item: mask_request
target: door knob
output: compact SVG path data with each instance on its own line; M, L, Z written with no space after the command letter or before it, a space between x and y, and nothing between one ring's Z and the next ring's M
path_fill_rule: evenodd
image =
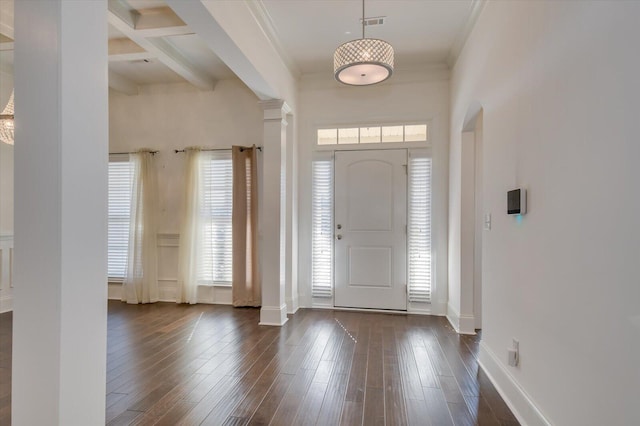
M340 234L339 234L335 237L339 240L343 239L342 238L342 235Z

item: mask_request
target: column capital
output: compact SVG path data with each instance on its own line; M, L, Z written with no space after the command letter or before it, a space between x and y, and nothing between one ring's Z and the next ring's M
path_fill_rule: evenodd
M259 101L259 105L261 106L264 112L264 120L266 121L281 120L286 121L286 115L292 111L290 106L283 100L279 99L271 99L273 100Z

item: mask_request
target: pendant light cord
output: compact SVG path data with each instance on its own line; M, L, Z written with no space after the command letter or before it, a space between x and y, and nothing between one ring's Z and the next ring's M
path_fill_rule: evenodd
M363 0L362 3L362 39L366 38L365 37L365 1Z

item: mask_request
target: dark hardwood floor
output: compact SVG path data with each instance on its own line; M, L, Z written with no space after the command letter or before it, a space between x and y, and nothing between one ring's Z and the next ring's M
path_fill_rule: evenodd
M113 301L109 303L106 424L111 425L311 425L518 425L517 421L477 363L478 336L457 336L444 318L302 309L282 328L258 326L259 310L215 305L177 305L173 304L131 305ZM1 314L0 319L0 425L10 424L11 314Z
M12 312L0 314L0 425L10 425L11 413L11 368L12 346Z

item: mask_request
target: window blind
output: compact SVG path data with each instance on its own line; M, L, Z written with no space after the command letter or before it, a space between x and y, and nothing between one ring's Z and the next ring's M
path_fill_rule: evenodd
M199 284L214 285L232 285L232 182L233 181L231 151L220 152L214 151L203 153L200 164L201 176L201 183L200 187L202 228L201 249L202 256L199 263Z
M432 160L424 154L412 152L410 156L409 167L408 199L409 203L408 232L408 258L409 262L408 269L408 290L410 302L431 302L432 280L431 220L431 188Z
M333 159L323 159L314 161L312 165L312 297L331 297L333 284L333 173Z
M133 163L128 161L128 155L125 160L117 160L109 162L108 173L108 277L112 279L122 279L125 277L127 264L130 226L131 201L134 171L134 167Z

